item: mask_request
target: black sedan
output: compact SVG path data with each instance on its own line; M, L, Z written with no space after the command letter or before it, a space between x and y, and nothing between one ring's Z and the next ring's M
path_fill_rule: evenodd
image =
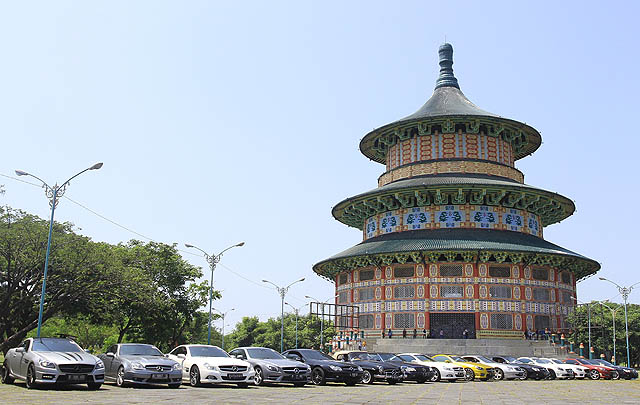
M363 375L362 382L366 384L371 384L377 381L385 381L389 384L395 384L402 381L404 376L402 370L399 365L383 361L377 356L373 356L366 352L358 351L339 351L333 355L338 360L345 362L349 362L359 365L363 370Z
M618 371L620 378L628 380L638 378L638 371L632 368L615 365L605 360L601 359L593 359L588 362L595 363L604 366L613 368Z
M361 382L363 375L363 369L356 364L337 361L328 355L318 350L306 349L292 349L281 353L287 358L303 362L311 367L311 383L318 385L324 385L328 382L341 382L351 386Z
M382 361L399 366L404 374L403 381L415 381L418 383L424 383L429 380L435 375L435 371L430 367L407 362L392 353L385 353L377 352L368 354L374 358L376 357L381 361Z
M519 367L525 370L525 375L522 379L530 379L541 380L549 378L550 374L549 370L547 368L538 366L534 364L530 364L519 362L515 357L507 356L495 356L490 359L496 362L500 363L507 364Z

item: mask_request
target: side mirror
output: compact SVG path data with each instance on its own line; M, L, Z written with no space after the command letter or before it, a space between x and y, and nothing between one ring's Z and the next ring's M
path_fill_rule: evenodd
M23 353L25 351L24 348L25 347L19 347L15 349L15 352L18 353Z
M181 359L185 359L186 357L186 355L181 353L182 354L178 354L177 357Z
M108 357L113 357L116 355L112 352L107 352L106 355Z
M238 354L236 357L237 359L242 360L246 360L246 357L242 354Z

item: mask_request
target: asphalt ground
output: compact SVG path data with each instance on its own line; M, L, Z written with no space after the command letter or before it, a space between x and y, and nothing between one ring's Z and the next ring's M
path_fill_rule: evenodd
M405 383L392 386L385 383L378 383L367 386L360 384L350 388L342 384L328 384L324 386L309 385L305 387L275 386L240 388L233 386L211 386L195 388L185 385L176 390L163 386L149 386L130 388L119 388L106 383L97 391L89 391L86 386L76 385L64 386L60 388L28 390L22 381L11 385L0 384L0 404L92 404L185 403L190 405L212 403L221 404L268 403L281 404L302 403L306 405L319 404L392 404L396 405L433 403L444 404L591 404L640 404L640 380L624 381L556 381L521 381L434 383L419 384Z

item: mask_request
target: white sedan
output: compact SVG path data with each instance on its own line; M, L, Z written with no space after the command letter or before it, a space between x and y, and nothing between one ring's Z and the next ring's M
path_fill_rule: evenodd
M211 384L232 383L244 388L253 382L255 374L254 370L248 362L231 357L223 350L216 346L204 345L181 345L172 350L166 357L176 361L182 365L183 380L188 380L191 386L199 386L205 383Z
M568 364L563 362L558 359L552 358L544 358L547 360L551 361L552 363L561 365L566 366L568 365L574 371L575 377L575 378L580 379L584 379L587 375L589 369L583 366L577 365Z
M550 379L571 379L576 378L572 368L567 364L558 364L554 363L549 360L541 358L531 357L521 357L517 360L523 363L535 365L541 367L547 368L550 372Z
M455 366L442 362L438 362L423 354L415 353L404 353L396 355L401 359L406 362L414 363L431 367L436 371L437 371L431 379L431 381L450 380L448 381L465 380L465 375L464 370L460 367Z

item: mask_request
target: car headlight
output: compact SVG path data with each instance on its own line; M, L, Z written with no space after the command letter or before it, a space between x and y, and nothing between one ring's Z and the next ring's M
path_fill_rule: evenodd
M341 367L333 365L331 365L328 367L332 370L338 372L336 371L340 371L342 370Z
M180 364L178 363L177 363L173 365L173 370L181 370L182 368Z
M309 366L307 366L307 372L311 372L311 367Z
M131 363L131 367L135 370L140 370L144 369L144 367L141 363L137 362L133 362L135 363Z
M540 369L535 367L532 367L532 370L537 372L541 370Z
M455 370L451 367L445 366L442 368L446 371L453 371Z
M362 367L358 366L357 370L358 368L358 371L363 371Z
M104 368L104 364L102 360L98 359L96 362L96 369L102 369Z
M40 359L39 362L40 366L44 368L48 368L55 369L56 367L55 363L42 359Z
M268 370L275 372L279 372L281 371L280 367L273 365L269 365L267 366Z
M406 367L405 371L411 372L415 372L416 370L415 368L411 367Z
M382 366L378 366L378 372L382 374L384 371L383 367Z
M215 365L211 365L208 363L204 363L203 365L206 369L211 370L216 370L216 366Z

